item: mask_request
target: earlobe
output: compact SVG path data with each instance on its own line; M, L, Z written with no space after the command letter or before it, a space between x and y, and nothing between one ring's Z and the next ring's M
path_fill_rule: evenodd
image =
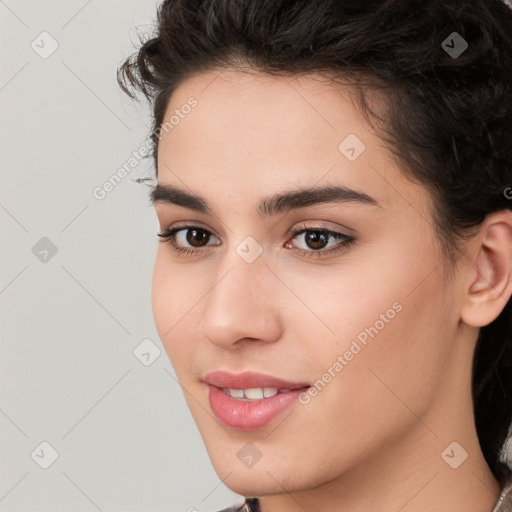
M461 312L461 318L466 324L476 327L482 327L494 321L499 315L512 295L512 211L504 210L487 216L477 237L478 243L473 254L477 254L472 265L473 269L472 280L466 294Z

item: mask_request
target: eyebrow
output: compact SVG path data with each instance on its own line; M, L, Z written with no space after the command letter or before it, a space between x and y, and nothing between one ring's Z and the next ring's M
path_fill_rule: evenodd
M272 216L293 210L319 204L332 203L347 203L352 202L373 205L381 208L380 204L373 198L364 193L352 189L345 186L335 185L321 187L305 188L285 192L264 198L257 207L257 212L260 217ZM159 203L176 205L209 215L215 215L206 200L201 197L174 186L157 184L150 193L150 199L153 206Z

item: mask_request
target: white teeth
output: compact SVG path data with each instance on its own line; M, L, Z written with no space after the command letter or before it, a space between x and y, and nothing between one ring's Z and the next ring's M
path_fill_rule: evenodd
M274 396L278 394L278 388L261 388L239 389L233 389L223 388L224 392L234 398L244 398L252 400L259 400L264 398L268 398Z
M278 390L275 388L263 388L263 393L265 398L271 397L276 395L277 393L278 395Z
M244 392L244 396L249 399L255 400L264 398L264 393L262 388L251 388L249 389L245 389Z

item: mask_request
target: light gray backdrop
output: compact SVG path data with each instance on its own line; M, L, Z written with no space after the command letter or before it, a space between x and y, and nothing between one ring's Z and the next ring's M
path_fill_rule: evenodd
M0 151L1 161L0 215L2 234L0 276L0 512L133 512L210 512L243 500L226 488L215 474L153 323L150 298L151 276L157 241L157 220L147 198L147 188L134 180L151 174L151 161L129 162L148 134L150 119L146 104L135 105L119 91L115 78L116 67L133 49L138 33L150 30L156 11L156 0L0 0L1 71L0 76ZM114 186L98 191L123 166L131 171Z

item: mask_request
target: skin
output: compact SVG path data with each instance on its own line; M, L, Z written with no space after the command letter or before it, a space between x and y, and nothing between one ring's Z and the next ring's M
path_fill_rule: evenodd
M174 240L182 247L202 252L187 256L176 254L168 240L158 244L152 287L153 312L157 328L217 474L231 490L246 497L258 496L263 512L324 511L491 512L501 489L484 460L476 435L470 390L472 358L479 329L496 319L511 294L512 212L502 211L488 216L479 233L467 243L452 280L445 278L446 265L433 229L432 201L425 188L406 179L382 141L354 107L349 90L322 82L318 75L287 76L249 75L230 68L194 75L183 82L170 99L165 120L192 95L199 104L168 133L163 133L159 147L158 184L178 186L205 199L215 214L209 215L164 202L154 203L161 231L185 223L206 229L211 235L203 244L186 241L186 229ZM353 340L397 302L403 307L308 404L296 404L266 428L248 432L226 428L213 415L202 378L209 370L255 371L313 385L350 346ZM353 202L315 205L261 219L255 209L262 198L304 186L320 186L329 184L344 185L373 197L381 207ZM289 230L302 223L309 228L324 227L357 238L347 249L318 258L298 254L299 249L317 253L335 247L339 241L331 238L327 248L309 243L305 235L287 236ZM337 148L348 134L356 134L367 148L355 161L349 161ZM264 252L250 265L234 249L249 235L259 243ZM257 447L262 457L250 468L236 454L249 442ZM466 450L469 457L454 470L441 455L454 440L461 446L449 453L456 462Z

